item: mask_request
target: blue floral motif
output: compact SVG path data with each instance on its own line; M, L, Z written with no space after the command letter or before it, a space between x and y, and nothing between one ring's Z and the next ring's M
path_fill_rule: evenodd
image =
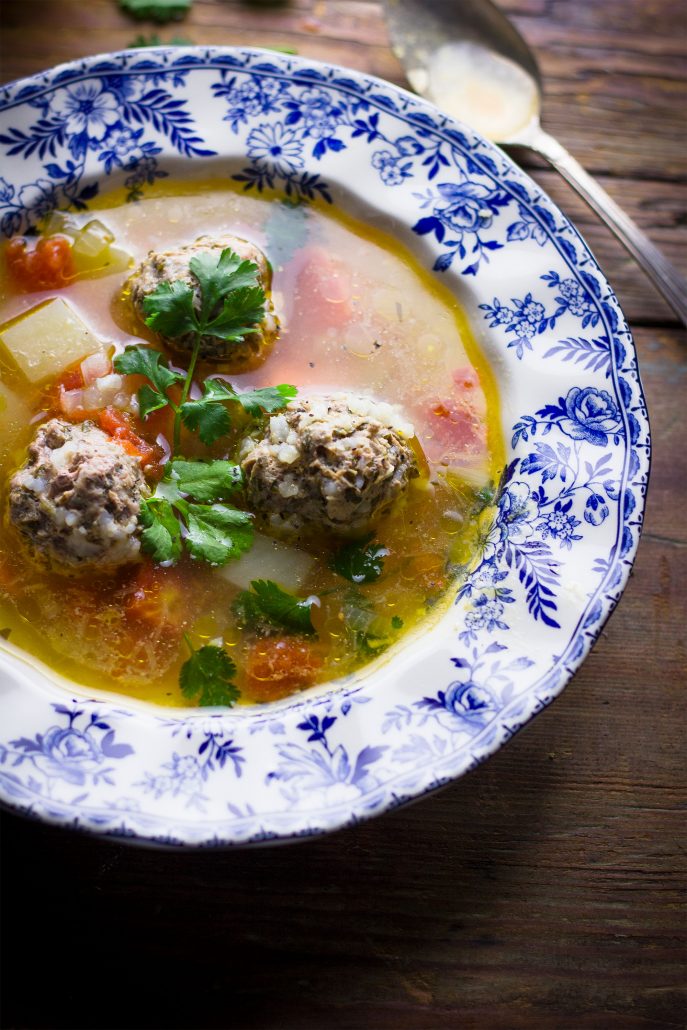
M38 790L52 791L51 781L60 780L76 786L94 786L101 782L112 783L113 767L107 761L120 760L134 753L130 745L116 742L114 729L95 710L87 714L82 708L68 708L60 704L52 704L55 713L63 718L64 725L54 725L31 738L21 737L10 741L9 746L0 746L0 765L10 765L14 769L26 764L44 781L37 781Z
M418 252L455 287L461 274L474 277L469 291L490 326L489 347L498 344L505 373L533 400L513 426L493 524L485 527L476 566L457 587L457 606L440 626L439 648L394 656L369 678L346 677L333 689L221 716L179 713L164 717L112 701L84 701L50 707L59 687L26 685L0 698L5 733L0 744L0 794L7 803L57 822L166 844L209 845L308 836L358 820L428 791L479 763L557 694L582 661L626 583L640 531L649 452L648 427L631 339L614 297L584 244L558 210L500 152L418 100L361 75L274 54L211 48L163 49L88 59L0 90L2 174L0 181L0 230L10 235L62 204L83 209L106 183L123 185L133 201L183 156L192 161L219 150L228 172L245 190L277 189L290 198L336 200L348 191L390 213L405 231L424 237ZM506 292L514 266L528 270L523 287ZM535 646L523 655L519 631L530 632ZM558 399L546 392L551 381L563 382ZM350 166L360 170L360 182L348 179Z
M609 434L616 437L621 427L621 423L618 408L608 392L591 387L583 389L574 386L569 392L565 400L565 417L559 419L558 423L561 430L575 440L585 440L597 446L607 446Z
M448 249L434 261L433 269L439 271L446 271L458 255L462 259L470 258L471 263L461 269L463 275L476 275L482 259L488 262L488 252L501 249L503 244L493 239L484 239L482 233L492 225L494 215L510 200L498 189L465 177L462 182L450 182L437 184L438 198L431 188L424 194L415 194L416 199L420 200L422 208L432 207L432 214L421 218L413 227L413 231L421 235L431 234Z
M473 647L468 655L450 659L454 669L459 671L459 678L452 681L445 690L438 691L436 695L422 697L411 706L398 705L386 713L384 731L399 730L410 725L422 727L429 721L434 721L442 728L454 731L457 720L459 732L475 735L482 732L516 693L514 673L521 672L534 664L533 660L524 656L504 659L493 657L509 649L504 645L495 641L480 649ZM417 751L420 745L414 740L412 750Z
M186 737L198 743L195 754L184 754L174 751L169 762L162 763L161 772L153 773L146 772L144 779L137 784L145 793L151 793L156 800L166 796L180 799L185 807L204 811L208 797L204 790L204 786L210 777L230 768L236 778L240 778L245 759L241 753L243 749L235 744L233 736L229 736L219 717L209 719L199 739L187 729ZM184 731L178 723L172 723L174 736Z
M532 341L538 336L555 327L558 320L567 313L582 319L582 328L598 325L599 317L590 294L577 280L571 277L561 280L556 271L540 276L551 287L557 287L561 294L555 298L557 306L554 312L548 312L545 304L533 299L533 294L529 293L522 299L512 298L512 307L503 304L496 296L491 304L484 303L479 305L491 328L505 326L505 332L515 334L506 346L516 350L517 359L521 360L526 350L532 351ZM565 360L573 360L589 368L610 370L610 349L608 337L599 337L592 340L574 337L559 341L557 345L546 352L546 357L561 353Z
M59 88L30 103L41 111L41 117L26 130L13 127L0 135L0 144L5 146L8 157L19 155L29 159L36 152L42 160L63 154L62 161L50 160L42 166L48 177L41 177L24 186L16 199L13 189L0 189L0 231L7 235L17 232L25 223L34 224L58 206L68 203L80 210L98 193L98 184L81 185L87 156L94 153L107 176L117 167L130 170L129 200L140 199L142 185L166 173L158 171L156 157L163 150L159 143L144 137L148 127L165 139L181 154L187 157L211 156L215 152L201 145L202 139L192 127L193 121L185 103L159 84L167 77L160 73L152 84L143 76L98 78ZM173 75L173 85L183 85L184 79Z
M366 746L352 757L344 744L331 746L328 736L338 717L310 715L298 724L297 728L307 735L307 742L316 746L308 747L295 743L279 745L276 749L280 759L276 769L268 774L267 783L279 782L281 795L290 803L305 803L307 808L323 808L358 798L379 784L379 772L371 769L387 750L386 746Z

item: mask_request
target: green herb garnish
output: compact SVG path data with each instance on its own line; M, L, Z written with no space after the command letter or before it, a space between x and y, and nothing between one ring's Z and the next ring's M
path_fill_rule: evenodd
M162 353L149 347L136 345L127 347L123 353L116 356L113 363L115 371L122 374L137 374L145 377L150 381L139 389L138 396L140 416L145 419L151 412L162 409L169 404L174 407L167 394L170 387L185 380L185 375L169 369L167 361Z
M184 547L192 556L221 566L231 559L237 558L252 546L253 538L252 515L221 502L238 488L242 482L241 469L228 461L189 461L177 459L169 463L167 473L151 497L142 501L140 518L143 529L141 536L142 549L158 563L178 561Z
M382 575L384 564L383 559L391 553L387 548L378 544L369 544L373 536L368 536L362 540L350 543L341 548L333 557L331 561L331 568L338 574L356 584L375 582Z
M188 12L191 6L192 0L119 0L120 6L124 12L137 19L144 20L152 20L161 24L184 17Z
M344 594L341 608L345 628L352 647L362 656L370 657L381 654L393 643L399 630L403 627L403 620L394 615L390 620L378 615L368 597L364 596L358 588L348 588Z
M174 36L168 41L163 41L155 32L147 36L140 34L133 39L127 46L127 49L132 48L144 48L162 45L173 46L186 46L193 45L193 40L184 37Z
M209 446L231 429L231 416L223 405L228 402L238 403L253 417L278 410L297 394L296 388L287 384L240 392L221 379L206 379L200 399L188 399L202 339L206 334L237 343L253 332L265 315L266 296L258 280L258 266L226 247L218 258L208 251L190 259L189 268L198 283L198 291L182 280L163 282L143 299L146 325L165 337L173 339L191 335L193 339L192 355L187 372L183 374L170 369L163 354L147 346L130 346L114 360L115 371L125 374L141 374L149 380L138 392L140 414L144 419L152 412L170 406L174 413L173 452L178 452L182 422L191 432L197 432L202 442ZM178 403L169 395L170 387L182 385Z
M249 414L254 417L259 417L264 413L271 413L284 407L297 393L296 387L286 384L241 392L236 391L227 383L220 379L206 379L203 388L203 397L185 402L181 407L181 420L187 428L198 433L201 441L209 445L228 433L231 427L231 418L224 404L228 402L238 403Z
M203 336L207 334L229 342L241 342L264 319L266 298L258 279L258 266L253 262L244 260L230 248L225 248L217 259L211 252L202 252L190 259L189 268L198 283L198 291L182 280L165 281L144 297L142 304L146 317L145 324L168 339L193 336L192 356L185 376L170 370L163 356L149 347L129 347L113 361L115 370L124 373L135 372L148 378L151 385L145 384L138 393L142 417L169 404L174 412L173 451L178 451L182 421L190 420L190 428L203 429L204 442L213 441L226 430L229 419L217 413L210 417L211 429L207 417L199 424L187 407L188 399ZM169 396L170 386L182 383L180 400L177 405Z
M196 699L199 706L217 706L232 707L240 697L240 692L233 680L236 673L236 664L223 648L213 645L206 645L197 650L194 649L187 635L185 639L192 656L184 663L180 671L179 682L183 695L188 699Z
M268 627L278 627L294 633L314 634L315 630L311 617L311 608L316 602L315 598L304 599L284 590L271 580L256 580L251 582L251 589L240 593L234 601L233 610L243 625L257 629L265 629L265 622Z

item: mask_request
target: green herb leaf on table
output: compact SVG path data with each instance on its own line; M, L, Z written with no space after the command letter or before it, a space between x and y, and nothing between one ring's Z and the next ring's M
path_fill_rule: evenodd
M372 535L362 540L350 543L341 548L332 558L331 567L336 573L356 584L375 582L382 574L384 566L384 559L391 552L385 547L378 544L371 544Z
M253 580L250 591L242 591L234 601L233 609L243 624L255 628L259 628L260 621L292 632L310 635L316 633L312 623L311 608L317 602L315 598L304 599L284 590L271 580Z
M212 645L206 645L197 650L193 649L187 637L187 643L191 651L191 656L182 666L179 679L180 687L184 696L188 699L197 699L199 705L232 707L240 697L240 692L234 681L237 666L223 648Z
M119 0L120 6L123 11L136 19L144 20L152 20L161 24L184 17L188 12L191 6L192 0Z

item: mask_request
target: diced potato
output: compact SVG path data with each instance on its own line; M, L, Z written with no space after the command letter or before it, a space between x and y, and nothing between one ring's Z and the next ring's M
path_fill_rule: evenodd
M4 462L12 456L19 437L28 424L31 416L27 403L0 381L0 424L3 430L0 434L0 462Z
M32 309L24 315L0 328L0 340L9 355L30 382L35 383L58 375L69 365L102 348L101 344L67 303L61 298L56 298Z
M289 591L299 591L315 561L311 555L295 547L260 534L256 532L253 547L238 560L228 563L217 570L217 574L222 576L241 589L249 589L251 581L259 579L271 579Z

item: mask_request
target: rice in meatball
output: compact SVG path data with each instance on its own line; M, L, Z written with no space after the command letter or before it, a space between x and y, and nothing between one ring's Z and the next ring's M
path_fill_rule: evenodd
M9 517L36 560L65 572L114 567L138 560L140 554L138 519L141 501L150 494L138 459L130 455L113 439L90 422L74 424L58 419L53 419L40 427L28 449L27 462L11 477L9 493Z
M143 309L143 302L146 296L154 291L162 282L181 281L196 289L196 308L200 306L198 283L189 266L191 259L201 253L208 252L218 257L224 249L230 248L242 258L257 264L259 284L266 294L265 316L254 332L247 336L240 342L227 341L211 335L201 336L200 356L206 359L221 361L229 366L229 371L239 372L256 367L265 359L276 337L279 328L269 295L271 283L271 271L265 255L255 244L240 238L229 235L221 238L201 237L191 244L160 252L151 251L134 273L129 283L133 305L140 318L145 321L146 315ZM193 350L194 334L171 338L158 334L160 340L176 351L188 353Z
M297 398L284 411L271 417L261 439L247 438L242 449L242 462L249 505L277 531L293 533L305 528L355 535L370 529L404 492L411 478L418 475L417 461L409 442L414 434L413 428L392 405L346 394Z

